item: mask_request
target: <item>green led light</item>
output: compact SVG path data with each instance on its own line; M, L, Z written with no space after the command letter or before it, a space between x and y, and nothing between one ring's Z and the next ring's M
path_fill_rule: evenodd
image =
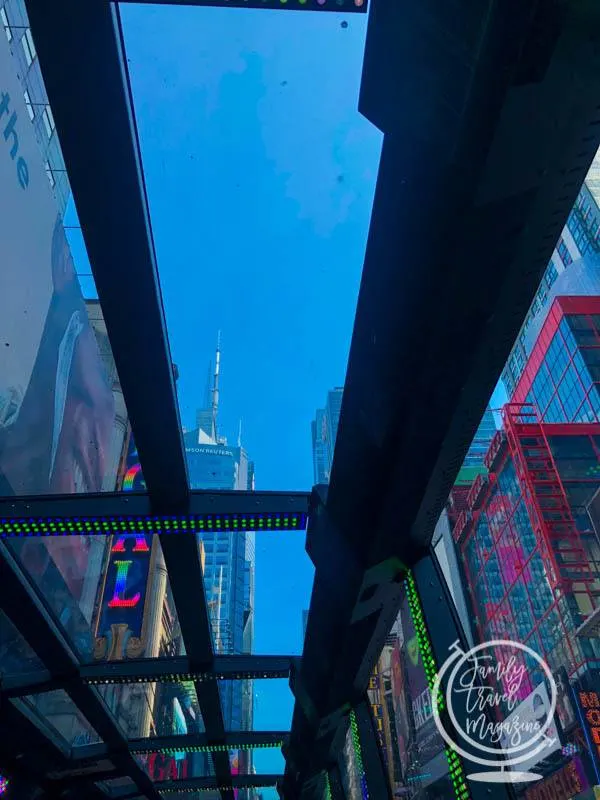
M283 512L247 515L229 514L209 514L191 517L142 516L122 517L91 517L74 521L69 518L35 519L0 518L0 538L19 536L36 536L85 534L130 533L164 534L169 533L192 533L205 530L236 531L245 530L249 531L266 529L289 530L304 530L308 519L305 514L291 514Z

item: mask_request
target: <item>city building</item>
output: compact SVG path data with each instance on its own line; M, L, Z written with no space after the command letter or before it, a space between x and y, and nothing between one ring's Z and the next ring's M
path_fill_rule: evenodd
M546 312L556 295L598 294L600 290L597 268L589 272L580 266L578 270L572 269L583 257L600 253L600 155L597 155L561 235L515 343L507 360L502 379L507 395L511 396L521 376L530 353L532 343L537 339L537 334Z
M254 619L255 533L239 533L234 536L225 532L216 531L201 534L205 557L204 581L214 634L216 651L229 654L250 653L252 648ZM218 423L220 361L221 354L219 336L216 352L212 388L207 390L205 406L197 411L195 428L183 434L191 489L240 490L252 490L254 486L254 467L241 443L241 428L236 446L228 445L227 438L219 434ZM225 724L229 730L249 729L252 719L252 693L251 682L222 681L221 691Z
M496 432L496 426L493 413L488 404L486 409L473 439L463 463L463 468L482 467L484 457Z
M60 145L56 132L54 120L47 96L25 7L24 0L0 0L0 24L8 41L16 72L20 80L27 113L40 147L47 177L54 194L60 215L63 216L70 196L70 186Z
M107 459L102 490L107 491L120 490L123 471L123 466L127 451L127 443L130 431L127 412L119 378L99 301L95 300L85 300L89 321L95 336L99 352L114 398L114 414L112 434L107 454Z
M315 419L311 424L314 479L315 484L324 484L329 482L334 451L340 417L343 392L343 387L337 387L328 392L325 407L316 411Z

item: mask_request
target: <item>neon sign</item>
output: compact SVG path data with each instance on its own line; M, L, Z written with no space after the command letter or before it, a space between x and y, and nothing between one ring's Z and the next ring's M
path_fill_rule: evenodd
M142 637L144 617L144 602L149 578L151 549L148 535L135 532L115 536L111 550L97 635L96 658L121 659L127 657L139 657L145 646Z
M117 570L115 584L114 595L108 604L108 608L134 608L138 603L141 598L141 593L137 592L132 598L128 599L124 597L129 569L134 562L131 560L115 560L113 563Z

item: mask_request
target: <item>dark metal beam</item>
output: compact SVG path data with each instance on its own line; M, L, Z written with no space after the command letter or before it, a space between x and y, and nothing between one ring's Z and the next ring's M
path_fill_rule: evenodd
M348 0L340 5L330 0L321 5L315 0L307 0L303 3L297 2L289 2L283 3L279 0L231 0L227 2L220 0L142 0L146 4L151 5L155 4L205 7L266 9L279 11L290 10L314 12L335 12L347 14L352 13L365 13L367 9L367 2L358 5ZM123 3L136 2L136 0L119 0Z
M47 518L70 520L77 518L81 520L112 517L144 517L153 515L152 500L148 493L103 493L97 494L62 495L43 497L0 498L0 520L27 519L33 518L40 520ZM239 515L280 514L304 516L308 513L309 492L269 492L196 490L191 493L185 512L187 516L200 518L212 515Z
M120 33L115 21L116 7L108 3L80 3L75 0L58 0L50 6L43 0L26 0L26 7L60 141L97 290L148 490L155 511L185 510L189 494L187 472L174 379L134 113ZM94 93L94 102L90 102L90 86Z
M209 748L215 745L206 733L190 733L187 734L130 739L128 743L130 751L135 754L168 751L185 751L197 748ZM248 749L274 747L280 747L285 741L289 735L289 731L247 731L233 732L229 731L225 733L223 746L233 749L243 750ZM91 744L72 748L72 760L78 762L86 762L92 759L99 759L105 757L110 757L110 749L104 744Z
M36 653L51 673L72 676L67 691L70 698L105 743L110 747L114 764L132 778L141 793L151 800L161 800L148 777L129 752L128 743L102 700L92 687L85 685L78 677L78 662L72 650L65 640L4 544L0 542L0 607L19 632L35 649Z
M161 792L179 790L183 792L195 789L202 790L207 790L220 786L214 776L209 778L194 778L181 780L159 781L155 782L156 789ZM274 786L284 777L280 774L255 774L253 775L235 775L232 779L232 784L234 789L269 787Z
M371 7L360 108L385 134L329 490L325 497L316 500L307 544L316 572L302 664L295 682L296 697L285 786L291 797L314 774L324 768L345 707L365 691L371 671L399 607L398 583L405 565L412 566L426 553L433 529L590 164L600 144L600 51L590 31L600 31L600 5L594 0L573 3L515 0L444 4L411 0L398 4L375 0Z
M160 659L133 659L116 662L103 662L81 666L75 679L93 685L160 680L203 680L286 679L290 676L291 664L300 660L295 656L247 655L216 655L211 663L207 663L205 669L192 671L190 661L186 656ZM4 676L0 685L0 696L6 698L37 694L48 691L67 688L73 676L52 675L46 670L38 672Z

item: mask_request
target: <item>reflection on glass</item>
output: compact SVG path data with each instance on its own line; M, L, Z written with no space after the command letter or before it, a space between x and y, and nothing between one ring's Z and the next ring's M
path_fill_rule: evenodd
M3 675L7 676L44 671L44 665L24 638L17 630L4 613L0 609L0 679Z
M183 751L159 752L135 755L136 760L154 782L183 780L197 778L204 778L214 776L215 772L211 754L206 752L191 752Z
M69 747L100 743L101 738L72 700L62 689L41 694L23 697L24 701L38 714L43 722L51 728L66 742Z
M404 595L398 616L371 677L368 693L380 746L392 793L396 796L411 797L427 800L453 797L453 791L443 740L437 730L434 720L431 693L423 664L414 623L409 608L408 598Z
M150 535L98 536L76 536L8 539L8 544L62 627L72 645L83 661L88 663L146 657L161 657L184 654L180 628L158 537Z
M203 732L204 726L194 685L190 682L175 683L153 682L100 685L93 687L103 699L115 718L123 732L129 739L159 736L182 735L188 733Z
M218 681L220 694L224 709L228 708L231 702L238 703L238 697L242 704L241 725L233 730L280 731L286 731L290 729L294 699L287 679L255 679L242 681L224 680ZM235 690L241 683L243 689L239 692Z

